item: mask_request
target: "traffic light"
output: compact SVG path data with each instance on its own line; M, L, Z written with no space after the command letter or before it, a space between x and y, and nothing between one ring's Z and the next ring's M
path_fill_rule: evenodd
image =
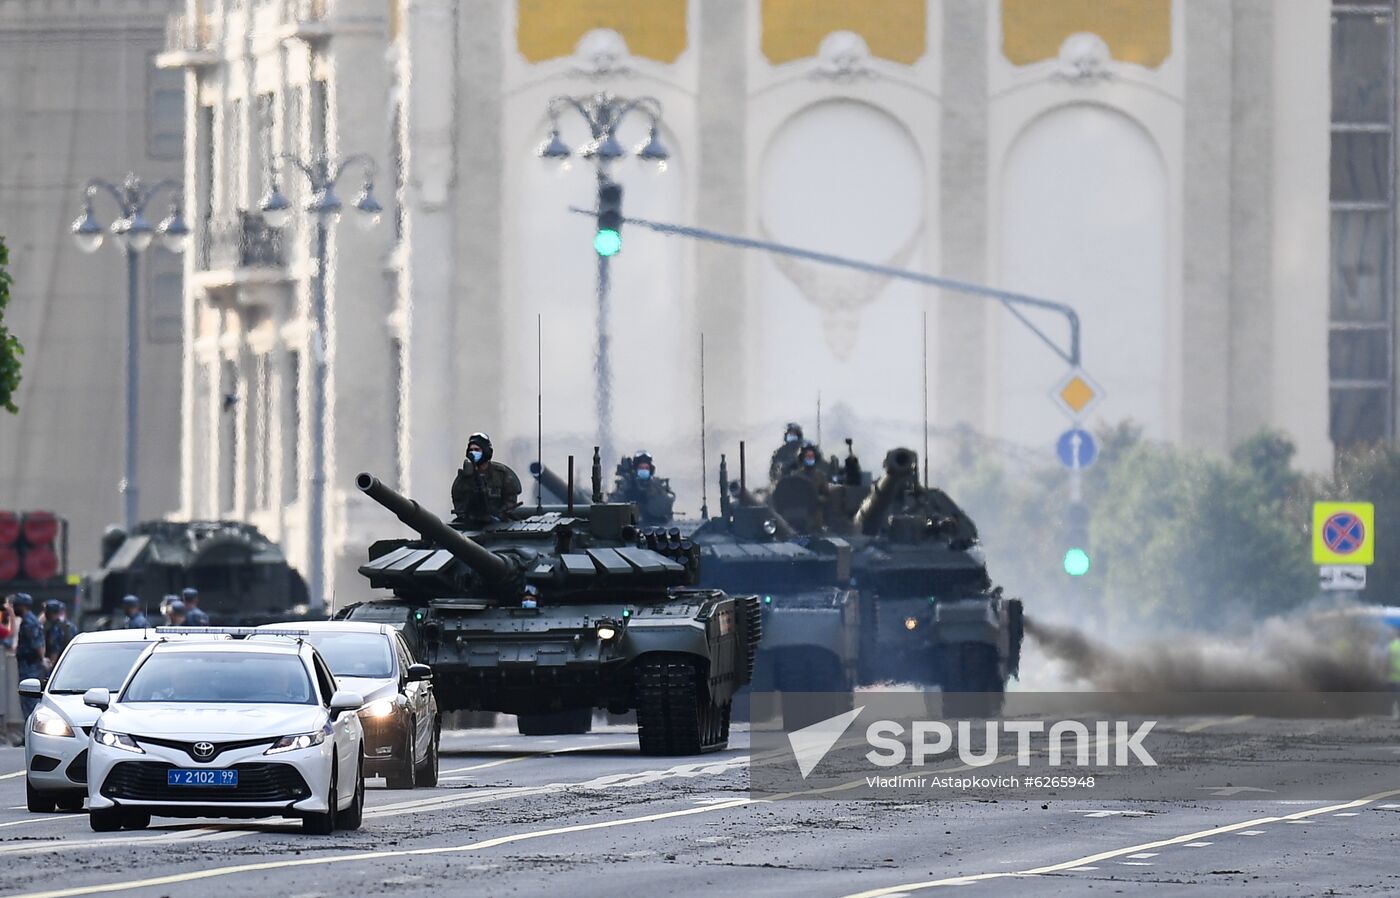
M622 185L609 181L600 185L598 194L597 227L594 242L595 250L600 257L610 257L618 253L623 246L620 233L623 220L622 207Z
M1066 507L1064 515L1063 539L1064 553L1062 562L1065 573L1073 577L1081 577L1089 572L1091 565L1089 550L1088 532L1089 514L1087 506L1081 502L1072 502Z

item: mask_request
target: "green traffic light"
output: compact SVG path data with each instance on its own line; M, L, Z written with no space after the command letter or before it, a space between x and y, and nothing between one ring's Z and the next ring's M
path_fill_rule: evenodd
M601 229L595 234L594 247L598 255L604 257L610 257L618 253L623 245L620 235L616 230L608 229Z
M1071 576L1077 577L1085 575L1090 569L1090 559L1088 553L1080 548L1071 548L1064 554L1063 565L1065 572Z

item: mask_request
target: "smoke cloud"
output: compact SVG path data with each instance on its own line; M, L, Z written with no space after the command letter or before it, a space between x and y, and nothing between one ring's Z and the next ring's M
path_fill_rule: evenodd
M1170 637L1117 644L1091 637L1071 627L1026 618L1026 631L1046 656L1062 663L1069 678L1103 692L1376 692L1388 689L1380 649L1387 639L1378 624L1333 612L1294 618L1272 618L1259 623L1250 633L1237 638L1202 632L1174 634Z

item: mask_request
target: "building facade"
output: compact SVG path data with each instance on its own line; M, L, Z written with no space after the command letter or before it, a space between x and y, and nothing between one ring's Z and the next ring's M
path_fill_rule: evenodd
M185 513L245 516L306 558L311 427L327 428L325 557L333 588L352 596L364 548L394 523L352 489L356 471L373 470L442 512L468 433L492 432L499 457L522 471L538 450L556 468L573 452L583 468L595 439L598 298L590 216L597 186L588 160L545 164L535 150L551 131L550 98L605 92L660 100L659 134L672 153L664 174L618 163L628 217L692 224L1033 294L1074 305L1082 323L1083 367L1106 393L1085 423L1137 420L1151 436L1222 453L1264 426L1290 434L1307 468L1328 467L1334 444L1393 431L1394 152L1385 144L1389 192L1365 199L1388 231L1361 247L1345 241L1335 144L1351 129L1393 137L1394 65L1363 87L1388 94L1341 118L1331 73L1337 46L1375 54L1375 34L1334 45L1334 7L1321 0L882 0L858 4L827 0L190 0L165 64L187 69L191 150L186 178L204 251L189 258L181 503ZM964 427L1046 459L1067 420L1049 397L1068 364L1001 304L784 257L680 240L629 224L608 272L613 452L649 448L691 512L700 508L700 336L704 334L707 441L711 463L745 439L765 448L794 419L833 446L850 435L867 454L922 439L925 411L937 436ZM367 233L344 221L332 230L326 272L329 318L324 339L313 328L311 242L304 213L275 235L257 213L275 154L324 152L376 159L386 221ZM1384 334L1383 365L1348 380L1353 329ZM1367 329L1351 328L1337 282L1370 271ZM312 371L323 347L329 384L325 421L307 414ZM1026 318L1062 348L1069 339L1061 319L1031 311ZM567 145L587 144L585 123L565 111L556 124ZM644 142L651 121L640 115L619 126L624 145ZM1392 6L1353 12L1394 35ZM1354 414L1352 389L1374 404Z
M167 19L180 0L0 0L0 215L0 229L10 249L14 287L6 321L25 346L17 416L0 413L0 509L49 509L69 519L70 566L76 571L97 565L103 528L123 521L122 501L127 270L123 252L112 238L93 257L81 253L68 230L82 209L83 188L91 177L120 183L127 172L136 172L149 184L182 176L184 136L183 78L153 65L164 44ZM139 258L139 333L141 438L138 474L140 516L158 519L179 505L180 362L183 342L182 261L155 242ZM93 206L100 220L109 224L120 215L110 196L98 195ZM167 214L164 197L149 210L153 225Z

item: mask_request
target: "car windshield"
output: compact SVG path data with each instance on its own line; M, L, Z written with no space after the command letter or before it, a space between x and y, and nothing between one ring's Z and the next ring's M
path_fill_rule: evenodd
M52 694L80 694L91 688L104 688L114 691L119 689L142 651L148 647L149 643L142 641L114 643L76 643L70 647L53 673L47 690Z
M315 700L312 684L301 657L283 654L234 652L170 652L153 654L135 673L122 698L121 702L194 702L272 704L312 704Z
M339 633L324 632L312 634L307 638L319 651L336 677L388 678L393 675L392 654L388 638L378 633Z

